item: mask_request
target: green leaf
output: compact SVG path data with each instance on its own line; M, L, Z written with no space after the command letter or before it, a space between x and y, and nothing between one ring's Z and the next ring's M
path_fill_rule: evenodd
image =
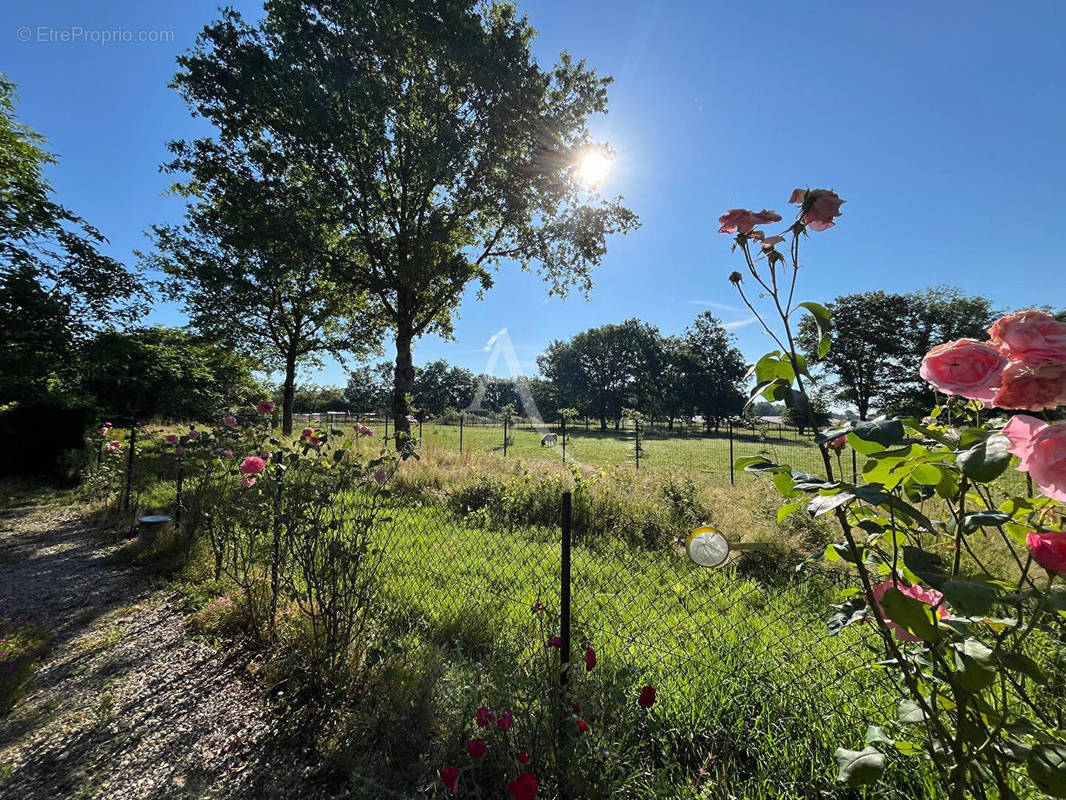
M908 699L900 700L898 708L898 718L901 723L906 724L923 724L926 720L926 714L916 702Z
M879 418L872 421L854 423L852 431L857 437L865 441L880 444L885 447L890 447L903 441L905 434L902 420Z
M896 740L894 744L897 750L901 753L910 756L921 755L925 752L917 744L907 741Z
M812 498L808 506L808 512L814 517L820 516L833 510L849 502L856 496L850 492L842 491L831 494L820 494Z
M763 455L742 457L735 460L734 464L736 469L742 469L747 470L750 466L754 470L759 470L775 468L779 466Z
M879 726L870 724L867 729L864 738L865 745L872 745L878 743L882 743L890 745L894 744L893 740L887 736Z
M1066 798L1066 744L1058 743L1037 744L1033 747L1027 760L1027 771L1034 784L1040 789L1053 797Z
M790 497L796 493L796 482L790 472L782 470L774 474L773 479L774 486L783 497Z
M891 587L885 591L881 601L885 614L894 622L910 633L927 642L935 641L940 635L933 621L933 613L930 607L920 601L903 594L897 587Z
M939 587L947 578L943 562L940 556L917 547L911 546L902 547L904 565L923 582L935 588Z
M991 611L998 596L997 587L988 583L974 580L952 579L940 584L939 589L952 607L960 611L967 616L984 616Z
M1018 652L1008 652L999 654L999 661L1006 669L1021 673L1039 684L1043 684L1047 683L1047 678L1037 662L1025 654Z
M1011 455L1008 451L1009 441L1006 437L1000 434L992 434L957 456L957 462L964 475L977 482L988 482L994 480L1003 474L1009 464Z
M993 657L993 651L977 638L969 637L960 644L954 645L955 655L956 678L962 686L973 691L980 691L992 685L995 679L995 663Z
M912 480L921 485L937 487L943 479L944 475L944 470L936 465L928 463L923 463L914 468L910 476Z
M785 520L795 512L801 508L805 501L805 497L784 505L779 508L777 512L777 521L779 525L784 523Z
M882 774L885 767L885 757L873 747L869 746L860 751L855 751L839 748L835 751L834 756L839 766L838 782L853 788L874 783Z
M962 528L964 533L971 533L983 526L1000 526L1007 522L1011 519L1010 515L1000 511L982 511L966 515L963 519L963 523Z
M828 310L823 306L817 303L808 301L797 304L797 306L805 309L812 314L815 320L819 339L817 347L817 358L822 359L829 350L831 346L831 339L829 335L831 328L831 316Z

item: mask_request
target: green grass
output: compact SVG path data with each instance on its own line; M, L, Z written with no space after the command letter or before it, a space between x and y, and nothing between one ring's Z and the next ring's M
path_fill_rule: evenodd
M628 789L631 797L847 797L835 788L832 752L837 746L858 747L867 723L883 723L892 718L898 698L867 665L870 653L862 648L863 631L848 630L836 639L827 636L824 620L840 584L826 575L766 584L731 570L713 571L696 568L679 551L639 551L619 545L591 548L577 544L573 561L574 648L589 644L599 652L601 668L618 674L633 669L625 689L632 702L645 682L656 686L660 694L655 714L657 747L670 753L673 763L659 764L658 775L671 774L675 790L665 795L652 790L656 771ZM389 629L416 648L445 648L453 679L473 686L486 665L510 665L515 714L538 714L535 706L521 704L522 687L548 652L544 638L554 632L558 612L559 548L557 531L529 528L487 530L458 522L441 508L397 508L388 532L387 563L382 599ZM885 784L872 797L936 797L919 765L895 758ZM441 762L414 763L428 778ZM531 614L530 607L539 600L548 608L543 617ZM468 697L472 708L487 698ZM430 745L426 753L447 757ZM438 715L445 718L453 709L441 708Z
M728 476L731 455L729 437L724 431L721 435L691 435L679 436L659 431L646 433L639 469L652 471L681 470L689 474ZM633 431L586 431L581 427L567 434L566 458L589 468L602 469L613 467L636 469ZM807 471L823 471L821 458L816 447L794 434L787 433L783 436L773 435L763 437L750 434L734 437L732 459L763 453L776 461ZM532 462L562 463L561 443L553 447L541 447L541 434L526 427L517 426L509 430L513 443L508 446L508 457L520 457ZM463 428L463 453L503 453L503 427L470 425ZM459 427L454 425L425 424L422 430L423 447L459 450Z

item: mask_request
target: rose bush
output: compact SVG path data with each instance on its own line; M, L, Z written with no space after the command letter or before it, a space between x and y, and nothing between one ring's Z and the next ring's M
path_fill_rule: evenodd
M835 634L854 626L873 626L882 645L877 660L894 675L901 694L898 719L869 729L862 750L837 749L840 782L853 787L875 782L894 757L924 757L938 770L951 798L988 797L990 785L1001 798L1018 797L1035 789L1056 797L1066 797L1066 732L1061 720L1061 688L1051 680L1066 657L1066 599L1061 576L1066 569L1066 536L1062 503L1066 500L1066 424L1010 411L1057 412L1066 402L1066 326L1041 311L1029 310L1003 316L989 330L989 341L963 340L936 345L923 360L920 373L945 399L926 417L855 422L817 434L825 473L816 476L760 456L737 460L737 467L771 475L785 502L778 520L805 509L810 516L833 518L842 538L811 558L826 558L852 570L856 580L829 622ZM843 201L830 190L796 190L789 199L801 206L797 217L783 233L789 247L779 252L780 236L767 236L733 211L723 216L722 232L732 233L747 272L734 271L728 279L778 348L760 358L751 370L756 382L750 398L781 402L816 425L807 391L818 363L832 345L830 314L818 302L794 302L801 241L810 232L832 228ZM799 353L794 334L797 314L812 314L819 334L816 352ZM833 465L848 446L862 465L862 482L848 482ZM749 275L778 318L771 321L755 305L745 285ZM1019 490L1008 467L1027 472L1038 495Z

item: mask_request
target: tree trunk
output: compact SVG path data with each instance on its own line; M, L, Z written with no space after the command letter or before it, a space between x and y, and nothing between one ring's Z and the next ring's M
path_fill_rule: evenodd
M293 426L294 386L295 382L296 356L293 351L286 355L285 376L283 387L282 410L282 434L291 437Z
M407 400L413 386L414 372L411 346L413 338L413 327L410 321L401 319L397 326L396 339L396 358L394 376L393 409L395 433L395 445L397 450L403 450L405 440L409 434L410 425L406 419L409 412Z

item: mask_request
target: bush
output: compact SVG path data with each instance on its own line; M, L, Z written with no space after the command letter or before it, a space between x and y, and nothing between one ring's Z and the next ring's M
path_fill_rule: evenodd
M88 407L68 407L42 404L37 405L19 405L0 411L0 474L10 476L33 476L76 477L59 475L59 463L70 450L83 451L84 437L94 411Z

